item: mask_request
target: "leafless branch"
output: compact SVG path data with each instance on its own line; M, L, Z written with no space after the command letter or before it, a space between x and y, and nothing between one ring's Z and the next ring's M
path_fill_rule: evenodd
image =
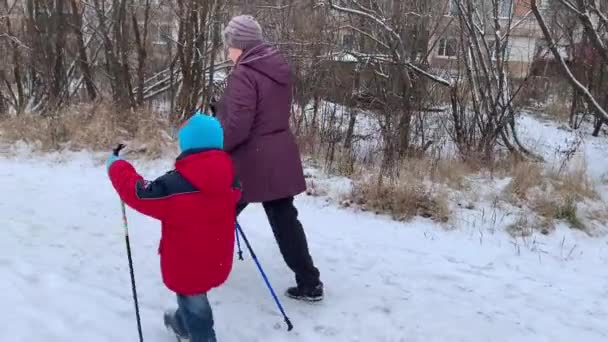
M608 121L608 112L602 107L591 93L587 87L586 87L576 79L572 72L566 63L563 57L559 52L557 48L556 43L548 28L544 18L538 7L537 0L531 0L531 4L532 10L540 26L546 41L548 42L549 48L553 53L555 59L558 60L562 70L565 74L569 82L583 95L586 100L596 111L600 115L602 119Z

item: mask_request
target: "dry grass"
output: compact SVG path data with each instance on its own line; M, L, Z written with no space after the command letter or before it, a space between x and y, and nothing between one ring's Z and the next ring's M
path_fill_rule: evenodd
M576 200L590 199L595 200L601 199L599 195L588 175L587 166L584 159L577 159L566 165L562 170L550 170L549 176L558 193L574 195Z
M467 189L469 185L466 177L478 171L480 169L475 165L470 163L466 163L460 160L450 159L441 159L439 160L433 161L428 164L423 161L419 164L424 167L423 172L428 174L430 171L430 179L434 182L442 183L454 189L461 190Z
M520 213L514 223L506 227L506 232L515 237L526 237L531 236L533 232L538 230L544 235L548 235L553 229L554 231L554 226L551 221L546 219L543 217L537 217L536 215L528 213Z
M515 236L519 236L523 237L530 236L534 230L534 223L530 221L530 216L525 214L520 214L512 225L507 226L506 230L510 235Z
M538 163L528 162L527 161L521 162L515 161L511 167L510 172L512 179L506 190L507 192L512 194L519 199L526 200L530 190L542 183L543 179L542 168Z
M366 210L372 210L377 213L390 214L394 219L403 220L407 220L416 216L420 216L432 219L441 222L448 222L450 214L446 196L426 188L415 180L406 180L402 179L391 184L386 184L379 185L376 178L371 180L357 183L352 194L354 203L360 206Z
M571 96L556 96L548 101L545 111L550 117L557 121L568 123L569 121L570 117L570 113L571 101L570 103Z
M588 215L590 219L601 223L602 223L605 227L608 222L608 206L604 205L603 204L602 208L590 210Z
M532 204L533 210L546 220L552 224L557 220L562 220L568 223L573 228L584 230L587 228L578 216L577 203L573 196L564 196L566 197L546 198L537 198Z
M37 145L44 151L51 151L66 148L75 149L108 150L120 142L133 141L145 146L143 149L147 156L158 157L170 143L170 138L167 133L169 125L161 119L159 115L143 111L137 111L122 113L116 113L111 106L102 104L71 107L53 115L46 116L25 114L0 121L0 131L2 131L2 139L9 142L14 142L20 140Z
M520 207L527 207L542 218L542 224L537 224L538 228L545 229L549 226L553 226L556 221L566 221L573 229L588 230L579 214L578 203L586 201L599 201L600 197L588 176L585 163L579 160L565 164L561 171L553 170L544 171L540 165L527 162L515 163L512 168L512 180L505 190L509 200ZM523 230L517 227L522 225L515 224L510 230L519 233Z
M407 220L417 216L429 218L439 222L448 222L450 215L447 194L445 190L451 186L458 188L464 186L467 169L463 165L457 166L459 162L434 162L428 159L410 159L403 163L399 176L394 179L384 178L381 182L378 176L368 177L355 182L351 200L355 204L367 210L371 210L377 213L390 214L394 219Z

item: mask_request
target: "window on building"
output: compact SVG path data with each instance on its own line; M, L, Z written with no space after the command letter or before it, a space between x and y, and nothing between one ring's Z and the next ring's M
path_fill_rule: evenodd
M438 46L438 50L437 55L443 57L453 57L457 56L458 39L454 38L441 38L439 41Z
M343 49L348 50L352 50L354 47L354 35L352 34L344 34L342 37L342 45Z
M504 53L504 59L507 60L510 58L511 50L511 46L509 45L505 45L505 43L502 43L500 47L499 45L498 55L497 53L495 40L490 40L492 41L488 41L489 51L492 60L496 60L497 56L502 57L503 57L503 51Z
M547 9L551 7L551 0L541 0L539 6L539 8L543 9Z
M460 12L459 9L457 2L457 0L449 0L448 5L448 15L451 16L458 16Z
M170 45L172 42L172 38L173 28L171 24L167 23L161 23L156 26L156 34L154 38L154 43L158 45Z
M508 18L512 16L513 12L513 0L497 0L498 12L499 17L504 18Z

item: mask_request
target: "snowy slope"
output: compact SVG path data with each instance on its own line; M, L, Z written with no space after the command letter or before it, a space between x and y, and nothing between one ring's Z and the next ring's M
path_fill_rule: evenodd
M317 198L299 197L298 204L314 257L321 271L327 290L326 301L315 305L295 302L280 296L295 326L294 331L288 333L252 260L236 261L228 283L210 293L219 341L448 341L452 342L573 341L599 342L608 340L608 238L588 238L580 232L562 229L547 237L541 236L535 241L516 241L501 233L476 235L457 230L448 232L425 220L399 223L367 214L338 209ZM6 195L0 206L0 297L2 304L0 341L77 341L137 341L137 333L118 201L109 184L101 161L83 152L36 157L24 155L0 156L0 187ZM146 342L174 342L161 325L162 310L174 306L174 298L161 283L157 251L160 224L129 210L132 246ZM261 208L253 206L245 211L241 221L271 281L279 293L292 283L291 274L282 261ZM147 177L159 176L170 161L136 164Z
M541 154L548 164L558 165L565 157L565 152L576 147L575 157L585 161L588 175L595 185L604 202L608 202L608 137L604 135L597 137L590 136L593 128L589 123L584 123L580 129L575 131L563 124L526 113L518 118L518 128L521 132L522 140L536 152Z
M587 160L590 174L592 177L597 178L603 173L608 172L604 159L608 159L608 151L605 146L608 146L608 138L605 136L595 137L591 136L592 127L588 125L584 125L580 130L576 131L563 124L536 116L523 113L525 114L518 117L518 129L521 133L522 139L528 147L539 153L549 162L553 162L563 158L563 152L577 145L579 146L577 152L582 153Z

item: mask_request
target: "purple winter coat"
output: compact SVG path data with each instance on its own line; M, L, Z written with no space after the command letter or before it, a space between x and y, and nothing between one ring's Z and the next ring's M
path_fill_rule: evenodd
M218 117L224 129L224 148L231 156L235 165L235 169L243 187L242 201L249 203L269 201L297 195L305 191L306 187L299 150L289 125L292 100L292 79L290 66L276 48L264 43L244 52L237 62L228 78L227 86L221 99L218 104Z

